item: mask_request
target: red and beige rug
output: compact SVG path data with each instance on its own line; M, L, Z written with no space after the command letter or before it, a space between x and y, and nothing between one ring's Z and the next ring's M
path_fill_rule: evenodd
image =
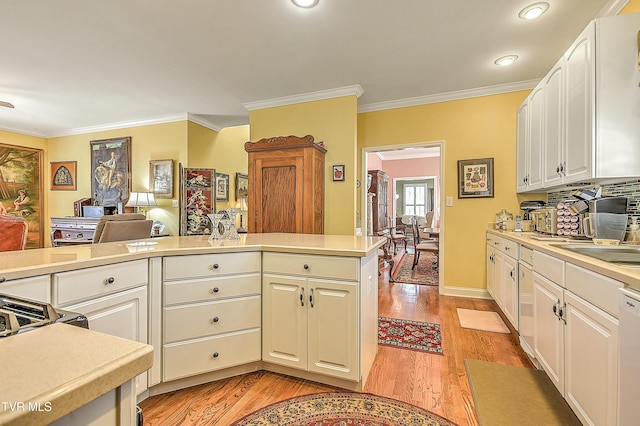
M439 354L443 354L442 347L442 339L439 324L391 318L380 317L378 320L378 344L382 345L414 350L423 351Z
M294 398L277 403L261 409L236 422L231 426L339 426L346 425L373 426L399 426L404 425L419 426L450 426L455 424L435 414L416 406L399 401L370 394L347 392L329 392L308 395Z
M433 263L436 259L436 257L433 253L423 252L420 256L415 269L412 269L413 259L413 253L405 253L402 258L398 261L398 265L394 268L393 275L393 279L395 283L419 284L424 285L439 285L439 273L437 269L433 269Z

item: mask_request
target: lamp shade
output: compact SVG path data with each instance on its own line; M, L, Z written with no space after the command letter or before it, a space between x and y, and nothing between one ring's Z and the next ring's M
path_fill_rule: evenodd
M153 193L145 192L131 192L128 200L126 204L127 207L144 207L157 206L154 195Z
M248 209L246 199L243 198L236 202L235 208L239 210L240 211L247 211Z

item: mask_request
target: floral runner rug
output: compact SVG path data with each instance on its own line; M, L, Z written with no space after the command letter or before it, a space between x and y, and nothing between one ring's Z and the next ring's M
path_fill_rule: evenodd
M405 253L402 258L398 261L399 264L394 268L393 279L395 283L402 283L428 285L439 285L439 270L433 268L433 263L436 259L436 257L433 253L423 252L420 256L415 269L412 269L413 259L414 255L411 253Z
M437 354L442 354L442 339L439 324L391 318L379 317L378 322L378 341L379 345L389 346L420 351L424 351Z

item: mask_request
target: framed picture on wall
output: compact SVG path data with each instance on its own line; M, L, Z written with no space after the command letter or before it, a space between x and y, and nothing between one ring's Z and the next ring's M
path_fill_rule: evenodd
M150 160L149 173L149 181L150 191L154 193L155 198L173 198L173 160L169 159L167 160Z
M211 223L208 214L212 214L216 211L215 188L215 169L190 168L180 168L180 235L184 236L193 235L207 235L211 233Z
M248 197L248 174L240 173L236 172L236 177L235 196L236 200L247 199Z
M215 183L216 193L216 201L229 201L229 175L222 173L216 173Z
M23 217L28 226L28 231L26 248L42 248L44 244L44 223L45 217L43 212L44 186L42 179L43 173L43 150L12 145L0 144L0 204L0 213L12 216Z
M344 172L345 174L345 166L343 165L333 165L332 168L333 181L344 181L345 179Z
M77 190L77 161L67 161L65 162L50 162L51 170L51 184L50 189L53 191L73 191Z
M458 187L459 191L458 198L471 198L494 197L494 183L493 158L482 158L480 159L458 160Z
M93 199L94 205L103 206L116 206L121 202L127 202L131 188L131 137L121 137L112 139L98 140L90 141L91 155L91 195Z

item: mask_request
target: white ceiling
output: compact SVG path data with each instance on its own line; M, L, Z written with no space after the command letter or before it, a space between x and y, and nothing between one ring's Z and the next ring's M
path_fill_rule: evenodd
M592 18L618 13L626 0L545 0L552 6L539 20L525 21L517 17L519 11L536 0L321 0L316 9L296 9L289 0L118 0L98 1L76 0L0 0L0 101L12 102L16 109L0 108L0 129L48 137L129 124L177 120L188 116L213 128L249 123L246 104L345 87L362 87L363 93L358 100L360 112L408 104L529 88L544 75ZM521 57L512 67L500 68L492 64L496 58L513 53Z

